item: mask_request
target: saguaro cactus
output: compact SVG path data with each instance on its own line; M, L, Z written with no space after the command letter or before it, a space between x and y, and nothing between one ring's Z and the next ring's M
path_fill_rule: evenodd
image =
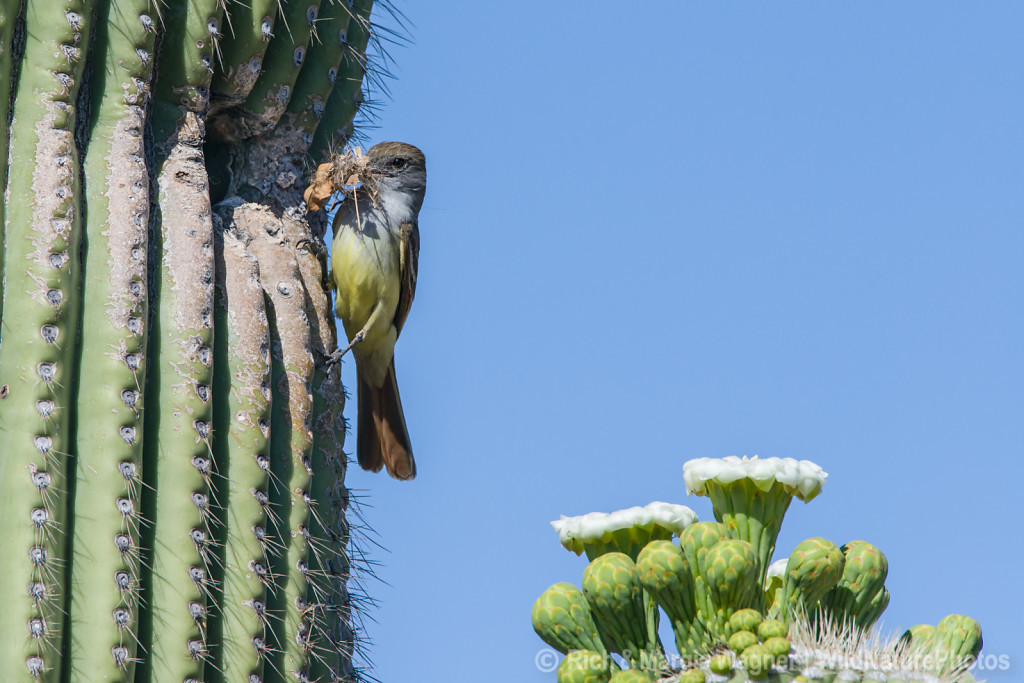
M546 590L535 603L531 616L535 631L546 643L567 655L556 671L559 683L582 681L660 681L668 683L740 682L766 680L781 683L837 680L866 683L900 680L971 683L969 669L982 648L981 629L971 618L952 614L935 626L915 626L898 639L884 640L870 630L889 602L884 583L888 565L882 552L865 541L854 541L839 547L822 537L802 541L788 558L769 564L784 514L794 496L808 502L820 493L827 474L809 460L728 458L691 460L683 468L688 492L711 497L716 522L698 522L690 509L658 502L609 514L594 513L552 522L565 547L592 560L583 573L581 591L569 583L558 583ZM652 633L659 616L639 607L639 585L670 619L679 654L661 655L660 644L644 642L643 633ZM610 652L619 654L628 670L620 671ZM661 657L642 656L656 650Z
M375 33L371 0L181 0L0 0L0 112L6 125L0 139L0 185L7 194L0 212L0 471L3 565L0 569L0 681L358 680L349 578L344 401L338 368L321 364L337 343L325 277L324 220L307 216L301 194L311 170L351 138L369 63L366 50Z

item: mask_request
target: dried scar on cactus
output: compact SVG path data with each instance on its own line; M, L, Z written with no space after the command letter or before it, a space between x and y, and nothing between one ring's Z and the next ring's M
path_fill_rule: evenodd
M342 192L348 195L353 195L356 189L361 186L370 191L372 198L377 193L369 157L363 153L361 147L354 147L347 152L333 156L330 162L319 165L309 186L303 194L309 212L319 211L334 192Z

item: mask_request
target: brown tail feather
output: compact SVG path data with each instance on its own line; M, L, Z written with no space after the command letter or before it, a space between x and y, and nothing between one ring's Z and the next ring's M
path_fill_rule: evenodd
M361 468L378 472L383 464L393 478L410 481L417 473L396 380L393 360L382 388L371 387L360 377L358 381L358 420L357 455Z
M358 406L357 429L357 458L360 465L364 470L379 472L383 466L382 450L378 435L376 415L379 414L380 391L371 388L357 371L357 402Z

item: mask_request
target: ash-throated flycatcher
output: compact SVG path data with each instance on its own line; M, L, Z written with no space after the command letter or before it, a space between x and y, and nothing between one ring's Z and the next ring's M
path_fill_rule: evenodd
M365 183L342 203L335 218L331 265L333 283L337 293L336 314L342 321L350 343L343 353L351 347L356 363L358 390L357 456L362 469L378 471L385 465L392 478L407 480L415 477L416 469L395 375L394 348L409 312L415 294L419 245L418 214L424 199L426 179L425 158L420 150L409 144L383 141L368 150L365 172L372 182Z

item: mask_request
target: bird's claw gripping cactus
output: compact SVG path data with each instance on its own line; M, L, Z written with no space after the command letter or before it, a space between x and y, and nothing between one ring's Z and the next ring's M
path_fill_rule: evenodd
M766 680L783 683L839 680L862 683L891 680L925 680L947 683L972 681L966 671L981 650L981 630L973 620L952 614L935 627L913 627L898 641L883 642L869 630L888 603L886 556L868 542L854 541L839 547L824 538L806 539L784 560L769 564L783 516L793 496L808 501L819 493L827 475L810 461L728 458L690 462L684 469L688 491L710 496L717 522L696 522L689 516L673 528L644 526L640 507L612 514L597 513L553 522L565 547L592 560L583 572L582 593L570 584L555 584L534 605L534 626L547 643L568 654L558 672L558 681L662 681L674 683L725 683ZM655 665L637 661L634 653L655 650L643 627L652 622L640 597L641 588L666 614L672 626L681 662L665 656ZM607 651L620 655L630 668L612 675ZM584 596L590 612L581 608ZM577 616L568 619L573 604Z

